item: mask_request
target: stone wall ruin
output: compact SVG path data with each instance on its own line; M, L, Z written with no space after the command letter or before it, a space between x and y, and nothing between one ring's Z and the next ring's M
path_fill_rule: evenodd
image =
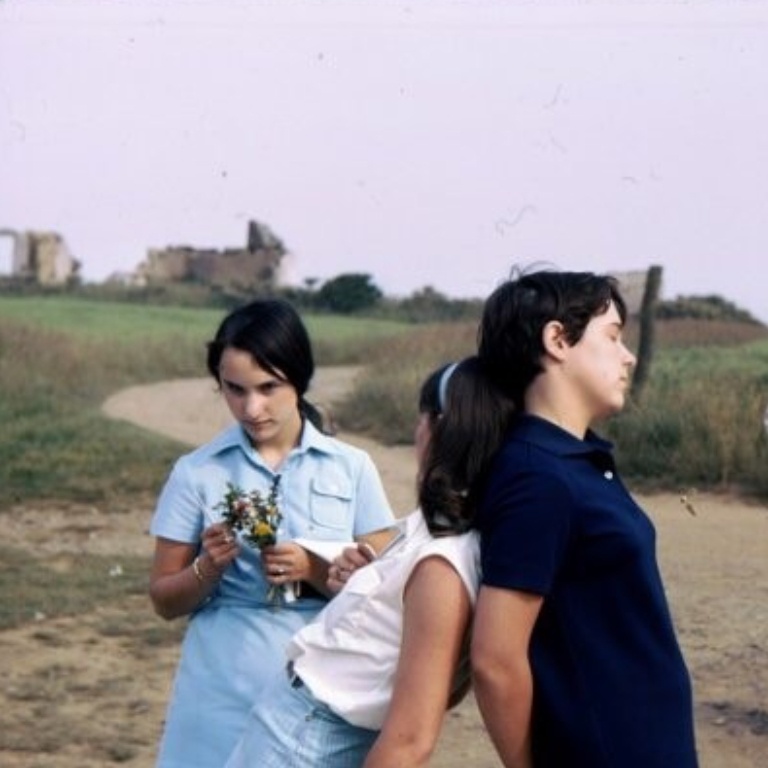
M0 238L9 238L12 243L12 248L9 273L0 276L12 280L31 282L45 286L55 286L66 285L79 278L80 264L72 255L63 237L57 232L21 231L6 228L0 230Z
M180 282L199 283L225 289L249 290L254 288L271 287L280 282L281 265L286 254L283 244L265 225L251 220L248 225L247 240L245 247L219 250L210 248L197 248L185 245L148 250L146 259L137 269L136 284L147 285Z

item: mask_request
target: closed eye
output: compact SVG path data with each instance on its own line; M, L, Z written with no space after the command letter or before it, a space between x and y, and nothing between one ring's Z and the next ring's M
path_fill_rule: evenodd
M283 382L277 381L271 381L263 384L258 387L260 392L265 395L270 395L283 386Z
M223 388L225 389L230 393L237 396L241 396L245 393L245 389L241 386L231 381L223 380L222 383Z

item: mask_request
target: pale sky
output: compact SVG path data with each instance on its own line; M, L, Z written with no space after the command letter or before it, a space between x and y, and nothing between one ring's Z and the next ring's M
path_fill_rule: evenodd
M172 244L222 248L244 246L248 218L269 225L291 250L295 281L366 271L388 295L403 295L428 285L452 296L485 296L514 265L545 261L565 269L608 271L664 266L664 295L719 293L768 322L765 269L768 251L768 4L761 2L545 1L541 2L339 1L170 0L6 0L0 3L0 228L55 230L63 235L89 281L136 268L148 249ZM0 241L0 273L10 270L10 245Z

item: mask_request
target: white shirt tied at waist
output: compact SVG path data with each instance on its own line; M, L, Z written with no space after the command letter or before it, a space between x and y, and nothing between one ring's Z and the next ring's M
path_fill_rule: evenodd
M432 537L420 512L417 510L398 522L401 533L375 561L353 573L344 588L312 622L294 635L287 647L287 655L294 671L317 699L328 705L332 711L354 725L371 729L381 729L391 698L402 638L404 588L413 570L420 561L431 556L440 556L452 565L463 581L473 606L476 599L479 581L479 546L476 532L437 538ZM454 689L461 680L455 679Z

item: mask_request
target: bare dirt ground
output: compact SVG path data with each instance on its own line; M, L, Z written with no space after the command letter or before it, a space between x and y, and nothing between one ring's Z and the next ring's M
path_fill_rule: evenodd
M165 623L153 615L147 597L137 596L77 618L39 620L21 628L0 632L0 709L3 725L0 735L0 766L7 768L94 768L122 763L135 768L151 767L177 656L183 622ZM765 768L768 764L768 508L735 498L706 494L693 495L694 517L674 494L638 496L657 526L660 559L680 637L694 679L698 737L702 768ZM147 532L152 500L146 499L124 513L105 515L105 510L83 505L54 505L16 510L6 518L5 542L47 554L58 569L76 568L79 554L96 553L113 557L117 575L121 559L132 555L150 558L153 545ZM104 405L108 414L169 435L191 445L202 443L228 422L228 415L208 380L202 379L135 388L117 394ZM448 715L433 766L440 768L490 768L498 765L471 697ZM367 449L378 464L394 507L403 513L412 509L414 467L410 448L387 448L343 432L340 436ZM319 370L311 396L321 404L331 405L355 376L355 369Z

